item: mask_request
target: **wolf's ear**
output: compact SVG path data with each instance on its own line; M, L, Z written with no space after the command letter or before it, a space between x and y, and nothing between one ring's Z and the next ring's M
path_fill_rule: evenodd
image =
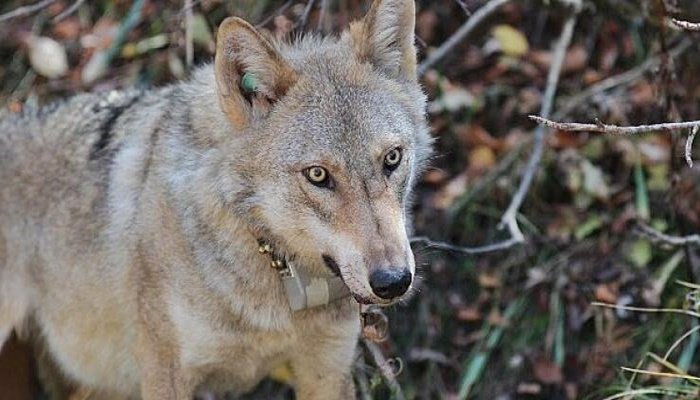
M217 34L217 46L215 58L215 73L220 106L234 127L239 130L245 128L254 119L264 116L270 109L273 103L283 96L296 81L297 77L296 73L284 60L276 48L252 26L240 18L230 17L221 22Z
M416 70L416 51L414 43L415 15L415 7L414 0L374 0L367 14L362 20L350 24L350 39L353 50L360 60L369 62L386 75L395 79L415 81L417 77Z

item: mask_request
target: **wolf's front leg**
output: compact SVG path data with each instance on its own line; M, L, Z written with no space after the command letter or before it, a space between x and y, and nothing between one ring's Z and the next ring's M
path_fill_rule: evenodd
M172 330L164 329L170 325L164 318L157 319L150 313L151 309L145 308L142 312L138 334L137 347L137 357L140 369L141 387L141 400L189 400L193 399L195 381L192 374L182 367L180 361L180 350L172 334Z
M295 379L294 386L297 400L356 400L355 389L350 367L343 371L337 370L325 370L317 364L315 365L304 365L303 370L301 365L297 364L293 364Z
M354 361L357 344L357 330L353 328L348 330L344 337L309 338L308 345L300 349L291 360L291 364L295 379L294 386L297 400L352 400L356 398L354 385L351 372Z
M153 348L141 353L140 357L141 371L141 399L146 400L191 400L193 397L193 389L191 385L191 380L183 371L179 366L173 354L166 354Z

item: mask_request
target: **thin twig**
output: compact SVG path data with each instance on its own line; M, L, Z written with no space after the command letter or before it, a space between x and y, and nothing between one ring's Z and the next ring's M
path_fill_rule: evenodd
M500 160L496 166L492 168L482 177L472 185L470 191L461 196L456 199L449 209L448 214L453 216L467 205L475 197L481 192L490 186L499 177L512 169L511 167L520 156L524 148L530 146L531 142L530 138L524 140L511 150Z
M459 43L465 38L484 20L493 13L501 6L511 0L492 0L473 13L469 19L451 36L439 47L428 56L418 67L418 74L422 75L431 67L438 62Z
M107 69L113 58L117 55L126 39L129 32L140 22L142 15L142 11L145 0L135 0L132 4L130 9L125 17L122 21L113 38L110 47L103 51L99 51L95 52L81 72L81 78L84 84L90 84L100 78L106 73Z
M700 128L699 126L695 126L691 131L686 141L685 149L685 153L686 161L690 168L693 168L692 151L693 142L697 133L699 128Z
M565 123L553 121L540 116L530 115L529 118L534 121L545 126L559 130L575 132L595 132L620 135L629 135L661 131L670 132L682 129L690 129L700 126L700 120L684 122L664 123L648 125L628 126L621 126L605 124L599 121L595 124L569 123Z
M519 210L529 189L542 157L546 132L541 126L535 129L533 149L519 186L501 220L500 227L507 226L513 238L520 242L524 242L524 237L519 228L516 217ZM566 51L571 41L578 14L581 8L581 1L572 0L572 10L567 18L559 38L553 51L553 60L548 73L547 82L540 114L543 118L547 118L551 113Z
M661 62L661 57L658 55L647 60L635 68L607 78L587 88L565 100L565 104L556 111L553 116L554 119L561 119L567 116L574 110L584 102L590 98L616 87L630 84L636 81L641 76L648 71L657 68ZM668 57L675 58L684 53L694 42L685 37L682 41L668 52Z
M694 23L682 20L675 19L671 19L672 23L681 28L685 30L692 31L700 31L700 23Z
M384 356L381 350L377 345L377 344L369 340L363 340L363 341L373 358L375 364L379 369L391 390L396 400L404 400L405 398L401 388L396 379L396 373L393 369L388 361Z
M266 25L276 17L282 14L293 4L294 0L288 0L278 8L275 11L265 18L261 22L256 25L258 27L262 27Z
M625 371L648 375L663 377L668 377L684 379L695 381L700 381L700 377L698 377L686 374L681 374L661 372L645 370L638 369L626 367L619 367Z
M34 4L20 7L4 14L0 15L0 23L10 19L27 15L38 11L50 5L57 0L43 0Z
M308 0L301 18L296 26L303 29L306 25L312 9L315 2L315 0Z
M688 310L667 308L649 308L645 307L625 306L615 304L611 304L599 302L592 302L591 305L596 306L607 308L629 311L643 312L656 313L669 313L685 315L700 318L700 313Z
M327 28L326 24L326 20L329 9L328 11L329 6L328 1L329 0L321 0L320 10L319 17L317 23L317 29L320 30L325 33Z
M492 244L481 246L472 247L460 246L444 242L436 241L424 236L419 236L410 238L410 243L420 243L426 246L426 247L449 251L471 255L487 253L501 250L505 250L521 242L513 237L503 241Z
M653 132L671 132L684 129L692 129L686 140L685 153L685 157L688 164L692 169L693 164L692 157L692 144L700 124L700 120L683 122L664 123L648 125L628 126L623 126L609 125L597 120L595 124L569 123L558 122L530 114L529 118L541 125L564 131L575 132L595 132L618 135L630 135Z
M75 12L85 1L86 0L77 0L69 7L53 18L52 21L54 23L60 22L62 20Z
M183 7L183 9L174 17L178 18L182 17L188 10L188 8L191 9L196 6L203 1L201 0L193 0L189 6L190 7Z
M672 236L659 231L645 224L640 222L636 227L641 233L651 241L655 243L676 247L691 245L696 245L700 246L700 235L698 234L683 236Z
M456 1L460 7L468 17L472 16L473 13L469 9L466 4L464 0L456 0Z
M672 346L668 349L663 358L663 360L668 360L668 359L672 353L683 341L694 333L700 330L700 325L697 325L692 328L686 332L672 344Z
M185 32L186 54L186 64L188 69L191 69L194 60L193 37L192 24L193 26L193 11L192 0L184 0L185 24Z
M426 237L415 237L411 239L411 243L423 243L429 247L469 254L477 254L504 250L526 241L517 221L517 214L529 189L540 162L542 156L546 131L542 125L535 130L533 148L521 181L508 207L504 213L498 226L502 229L507 226L510 238L499 242L477 247L465 247L432 240ZM553 60L549 70L540 115L546 118L551 114L554 99L566 52L572 39L574 27L581 7L581 0L570 0L572 8L553 51ZM508 0L502 1L493 0L486 5L503 4ZM475 12L470 21L477 18L477 14L483 10L486 6Z

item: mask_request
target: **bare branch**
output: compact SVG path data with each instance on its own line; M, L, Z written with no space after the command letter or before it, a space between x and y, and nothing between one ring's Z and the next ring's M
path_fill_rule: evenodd
M521 241L515 238L511 238L503 241L492 244L481 246L473 247L459 246L444 242L436 241L424 236L423 236L409 238L411 243L420 243L425 245L426 247L466 254L471 255L487 253L501 250L505 250L517 244L521 243Z
M658 68L661 62L661 57L658 55L647 60L635 68L607 78L583 90L567 99L564 105L560 107L553 115L554 119L560 119L565 117L587 100L592 97L605 92L613 88L620 86L628 85L636 81L641 76L648 71ZM693 41L685 37L682 41L668 52L669 57L675 58L684 53L693 43Z
M69 7L63 11L51 20L54 24L62 20L75 12L85 1L86 0L77 0Z
M671 19L672 23L678 27L685 30L692 31L700 31L700 23L694 23L686 21L675 19Z
M266 25L276 17L282 14L293 4L294 0L288 0L279 7L272 13L265 18L259 23L255 26L258 27L263 27Z
M298 23L297 26L303 29L306 25L310 14L312 9L315 2L315 0L308 0L301 18Z
M640 232L644 236L654 243L675 247L690 245L700 246L700 235L697 234L685 236L674 236L666 234L655 229L646 224L640 222L636 227Z
M519 210L529 189L540 162L543 151L546 132L541 126L535 130L534 137L533 150L518 188L503 216L500 225L508 227L513 239L520 242L524 242L524 237L519 228L516 217ZM542 117L547 118L551 113L566 51L571 41L578 14L581 8L581 1L572 0L572 9L563 27L558 41L553 51L553 60L549 70L543 101L540 113Z
M401 388L396 379L396 372L389 361L385 358L377 344L372 342L369 340L363 340L363 341L373 358L375 364L379 369L387 383L393 393L393 398L400 400L404 400L405 398L401 389Z
M595 132L618 135L630 135L653 132L671 132L683 129L692 129L687 138L685 148L685 158L691 169L693 165L692 156L692 145L695 137L700 126L700 120L694 121L671 123L665 123L649 125L629 126L624 126L608 125L599 121L595 124L569 123L556 122L534 115L529 115L530 119L544 126L564 131L577 132Z
M533 148L521 181L508 207L504 213L499 224L499 228L507 228L511 238L502 241L479 247L466 247L456 246L448 243L433 241L425 237L416 237L411 239L411 243L424 243L430 247L468 254L478 254L508 249L525 241L525 237L519 227L517 220L517 214L531 185L534 175L538 169L544 148L545 130L541 125L535 130ZM571 42L578 14L582 5L580 0L568 0L573 8L566 20L559 38L553 49L553 60L548 73L545 91L540 115L546 119L551 113L554 99L566 52ZM495 7L506 2L493 0L488 5ZM477 14L483 10L486 6L476 11L470 21L477 18Z
M438 62L460 42L465 38L484 20L493 13L501 6L511 0L491 0L471 15L469 19L451 36L438 48L429 55L418 67L418 74L422 75L431 67Z
M0 15L0 22L3 22L13 18L24 16L38 11L50 5L57 0L43 0L34 4L20 7L4 14Z
M662 131L669 132L678 130L695 128L700 126L700 121L695 121L672 123L665 123L648 125L630 126L618 126L605 124L599 121L595 124L569 123L556 122L539 116L530 115L529 118L538 123L559 130L575 132L595 132L620 135L631 135L636 134Z
M317 29L325 33L328 29L328 24L327 19L329 12L329 5L328 0L321 0L319 17L317 23Z
M697 133L699 128L700 128L699 126L695 126L691 131L686 141L685 149L685 153L686 161L689 167L689 168L693 168L692 151L693 142Z
M614 304L610 304L596 301L589 303L593 306L615 309L629 311L643 312L656 313L670 313L687 315L693 317L700 318L700 313L695 312L690 310L667 308L653 308L630 306L626 306Z
M192 27L193 23L193 9L192 0L186 0L184 1L185 25L185 34L186 56L186 64L188 69L191 69L193 64L194 58L193 35L193 31Z
M467 6L464 0L456 0L456 1L460 7L461 7L465 14L469 17L473 14L472 13Z

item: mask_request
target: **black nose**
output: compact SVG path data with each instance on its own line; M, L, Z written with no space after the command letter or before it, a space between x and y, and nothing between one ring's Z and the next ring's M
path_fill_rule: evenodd
M410 286L412 279L410 271L404 268L379 268L370 274L369 281L371 287L374 293L379 297L383 299L390 299L398 297L404 294Z

